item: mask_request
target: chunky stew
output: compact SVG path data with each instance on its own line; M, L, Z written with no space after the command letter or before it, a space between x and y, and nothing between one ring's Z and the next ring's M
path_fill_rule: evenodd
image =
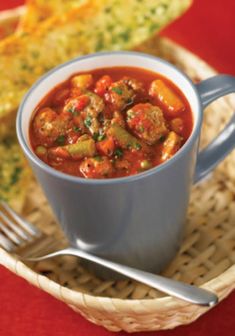
M87 178L113 178L133 175L145 171L162 163L171 158L183 145L190 135L193 127L193 119L189 104L181 91L167 79L158 74L138 68L130 67L114 67L95 70L74 75L66 81L54 88L40 103L34 112L30 127L30 138L32 147L36 155L50 166L62 172L72 175Z

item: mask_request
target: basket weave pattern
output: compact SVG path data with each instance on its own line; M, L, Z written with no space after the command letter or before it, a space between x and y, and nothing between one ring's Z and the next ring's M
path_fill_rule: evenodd
M114 331L124 330L130 332L169 329L178 325L190 323L209 309L197 306L167 296L149 287L130 280L112 281L103 281L91 274L82 266L77 258L69 257L62 257L47 261L26 265L18 261L4 251L0 249L0 263L36 286L68 304L71 308L92 322ZM207 180L193 188L188 213L185 238L179 253L163 274L169 277L208 288L216 292L221 300L229 294L235 287L235 229L235 172L234 168L235 160L235 153L232 153L216 170ZM196 57L167 39L154 39L137 49L157 55L175 64L190 76L195 81L209 77L215 74L214 70ZM38 185L32 180L24 213L29 220L49 234L60 235L60 230L56 224L50 209ZM222 128L232 114L235 100L232 96L219 100L211 105L205 112L201 142L202 147L209 143Z

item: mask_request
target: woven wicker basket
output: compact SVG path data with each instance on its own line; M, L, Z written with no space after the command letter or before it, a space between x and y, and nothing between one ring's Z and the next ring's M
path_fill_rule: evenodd
M128 332L147 331L173 328L179 325L190 323L206 312L209 308L197 306L165 295L146 286L130 280L114 281L103 281L88 272L80 263L78 259L71 257L61 257L56 259L28 265L14 259L11 255L0 249L0 263L32 284L49 293L66 304L92 322L113 331L124 330ZM235 219L235 153L232 153L216 170L206 181L193 188L188 214L187 227L185 238L180 251L169 267L162 273L166 276L210 289L217 293L221 301L235 288L235 229L234 225ZM184 49L166 39L154 39L137 49L162 57L175 64L184 71L195 81L215 75L215 71L202 61ZM24 211L24 215L33 223L49 234L59 235L60 232L46 201L38 185L32 180ZM222 128L232 114L235 103L235 98L231 95L230 97L221 99L211 105L205 112L201 142L201 146L205 146Z

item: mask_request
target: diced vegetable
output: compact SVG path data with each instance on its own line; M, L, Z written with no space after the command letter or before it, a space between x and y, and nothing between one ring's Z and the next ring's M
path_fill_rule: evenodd
M83 90L85 90L91 87L93 83L93 78L91 74L84 74L82 75L78 75L74 76L71 80L72 85L75 87L77 87Z
M171 120L170 125L171 125L171 129L175 132L179 134L183 131L184 126L184 122L183 122L182 118L173 118L175 119Z
M119 159L123 157L123 150L120 148L116 148L118 149L115 149L114 153L113 153L115 158L118 158Z
M39 156L43 156L47 154L47 149L43 146L37 146L35 150L36 154Z
M109 87L112 83L113 82L111 77L107 75L106 75L102 77L96 82L95 90L95 94L96 93L101 96L105 96L104 95L108 90Z
M52 158L59 159L57 158L64 159L70 159L70 155L66 149L62 147L53 147L49 149L48 153L50 158Z
M133 136L126 130L118 125L114 124L116 125L113 125L109 128L108 133L111 136L115 139L120 147L124 149L131 149L140 150L142 147L140 141Z
M115 168L121 171L126 171L126 172L130 169L131 165L131 163L126 159L118 159L120 160L116 160L115 164Z
M176 116L185 109L184 103L183 102L179 96L162 80L161 79L157 79L152 82L149 91L150 96L156 98L167 110L170 116Z
M172 130L168 135L166 139L163 144L162 155L162 161L165 161L172 157L178 150L180 147L182 142L182 138L174 132Z
M88 134L84 134L80 136L78 140L79 141L81 141L90 140L91 138Z
M113 172L113 167L111 162L110 161L107 157L96 157L92 158L88 158L83 161L80 165L80 171L84 177L89 178L99 178L110 177Z
M56 138L56 143L59 145L64 145L65 144L65 140L66 140L64 135L59 135L57 139Z
M96 151L95 143L93 139L89 139L87 140L79 141L75 144L68 145L63 147L64 149L68 151L68 152L72 158L80 159L86 157L93 157L91 156L95 155Z
M114 141L112 137L107 137L107 138L97 143L96 142L96 147L99 152L103 155L111 156L112 155L114 151L115 145Z
M93 139L89 139L83 140L79 140L77 143L58 147L51 148L50 153L52 156L57 157L55 156L62 158L68 158L77 159L75 160L81 159L85 157L91 157L95 155L96 151L95 143Z
M140 162L140 165L143 170L146 170L151 168L152 166L151 162L148 160L144 160Z
M90 100L88 96L87 95L83 95L79 97L78 100L76 107L77 110L80 111L81 111L87 107L90 102Z

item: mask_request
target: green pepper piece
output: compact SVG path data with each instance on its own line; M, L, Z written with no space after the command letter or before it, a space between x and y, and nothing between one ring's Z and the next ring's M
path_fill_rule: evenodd
M140 150L142 147L140 141L123 128L120 126L116 124L113 124L109 129L108 133L116 139L116 140L122 149L133 149Z
M88 139L86 140L78 141L77 143L68 145L61 147L64 148L69 153L72 158L80 159L86 157L90 157L94 156L96 152L95 141L92 139Z

